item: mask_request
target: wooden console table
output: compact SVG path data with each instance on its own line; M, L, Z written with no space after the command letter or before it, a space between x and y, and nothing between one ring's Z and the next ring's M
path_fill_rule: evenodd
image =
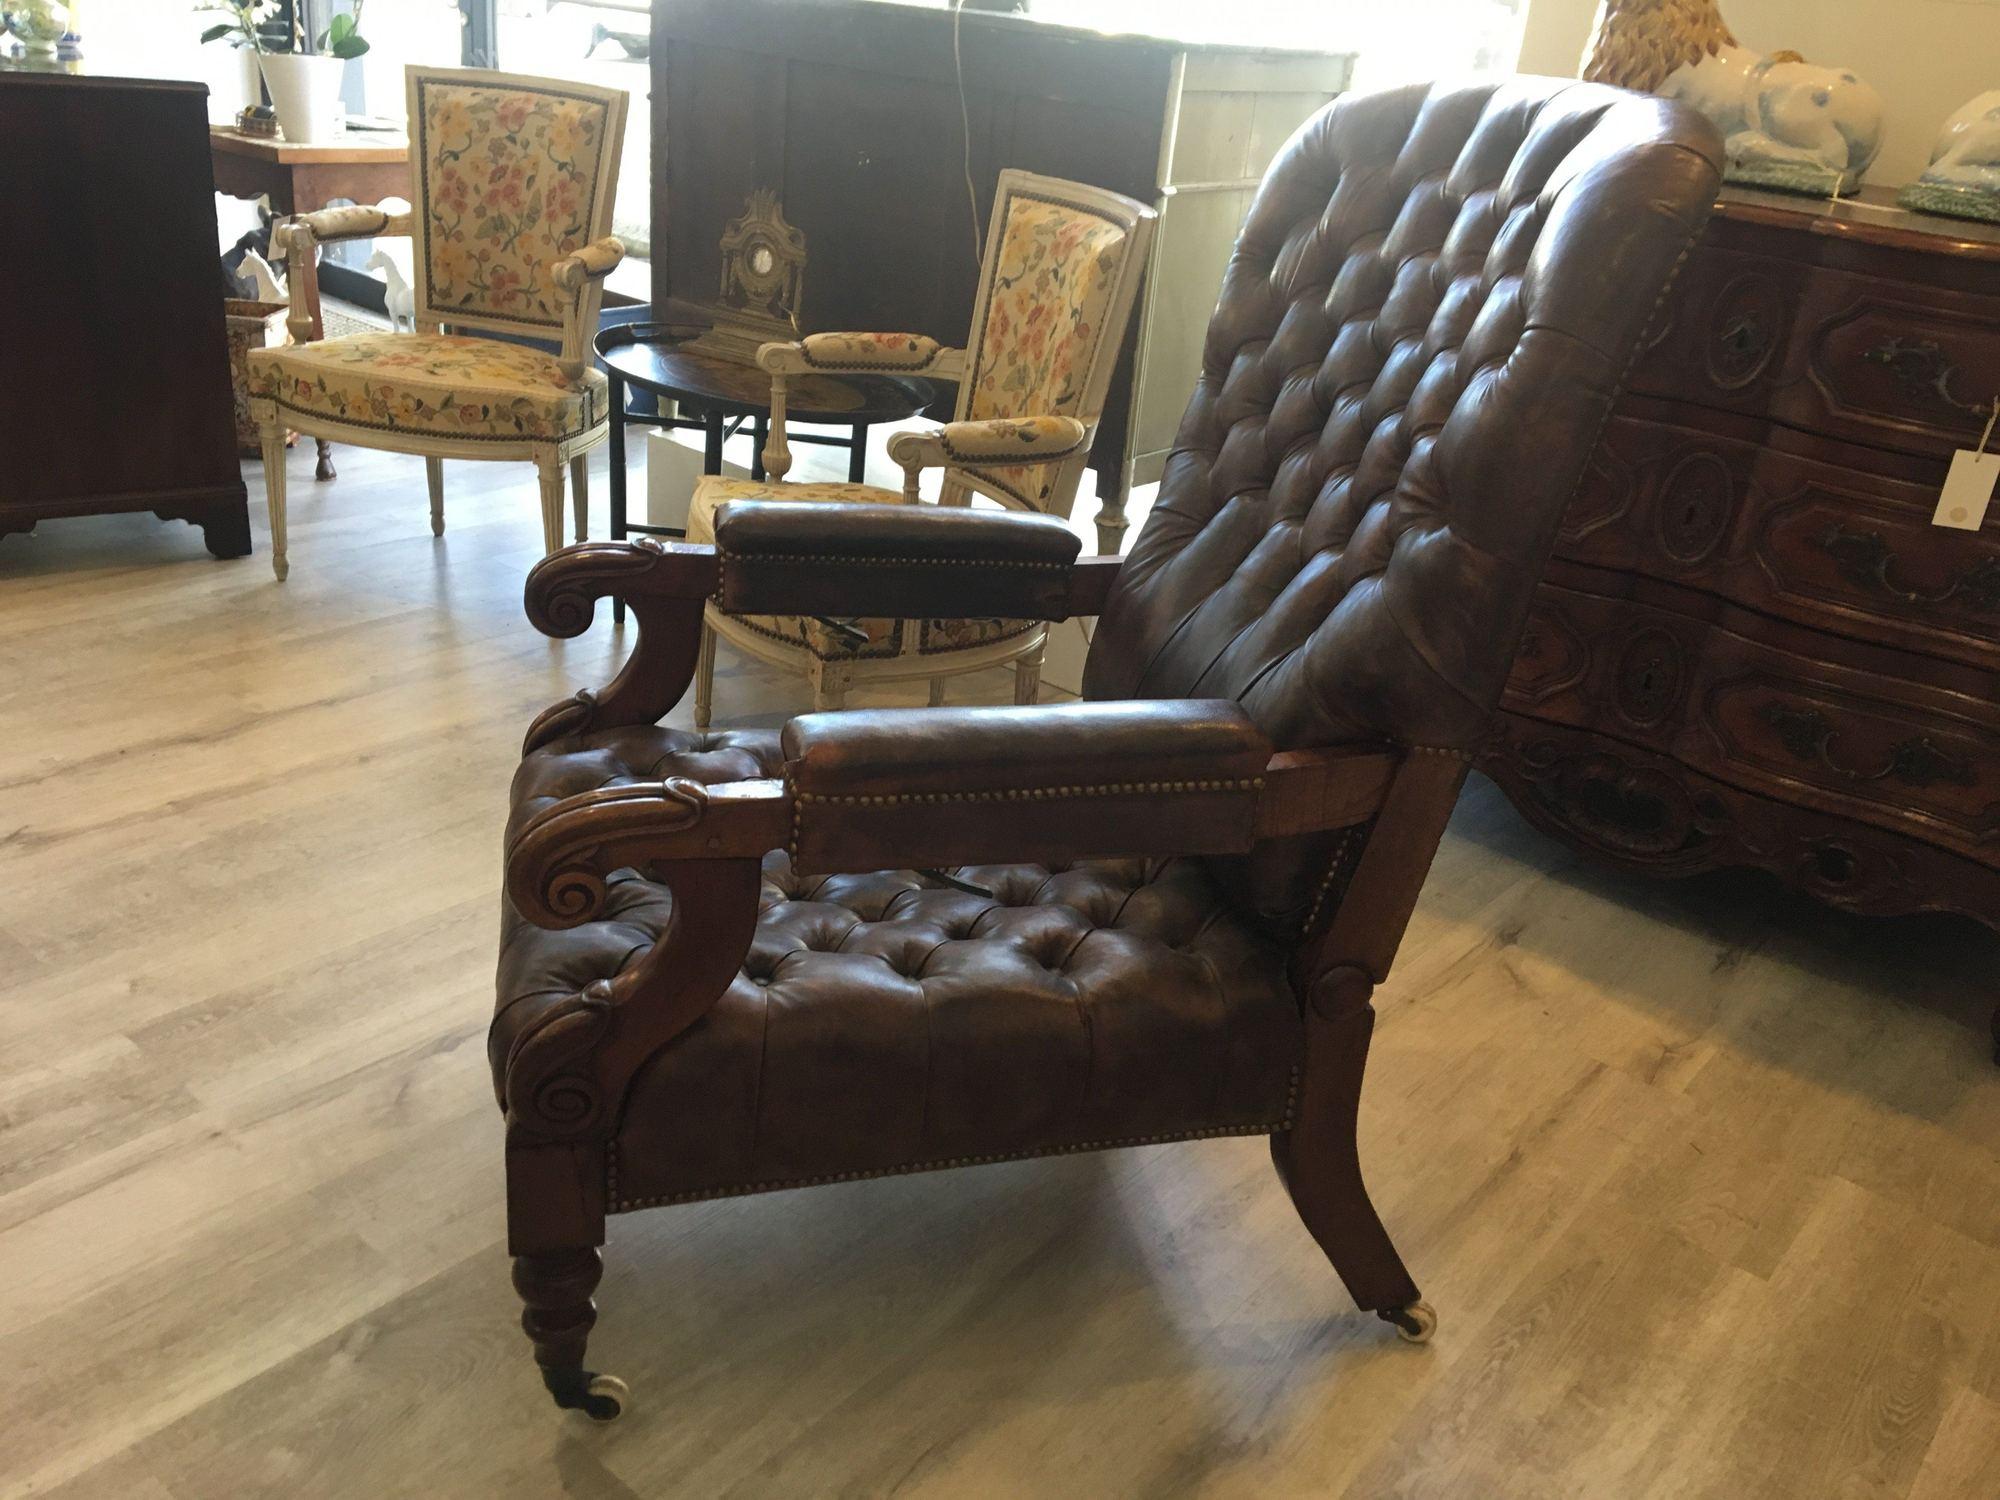
M347 131L347 139L333 145L296 145L280 140L248 136L230 126L211 126L209 135L216 190L230 197L249 199L268 194L273 214L283 216L313 211L338 198L371 205L388 196L412 197L407 139L378 132Z
M1977 533L1930 523L1952 450L1975 446L2000 394L2000 229L1903 213L1876 201L1838 207L1731 191L1690 262L1566 517L1483 767L1537 826L1625 867L1675 876L1722 866L1757 866L1834 905L1861 912L1959 911L2000 930L2000 504Z

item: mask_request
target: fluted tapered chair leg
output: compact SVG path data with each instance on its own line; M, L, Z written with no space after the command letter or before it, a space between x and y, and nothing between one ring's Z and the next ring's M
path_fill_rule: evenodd
M704 621L701 628L696 671L694 717L696 729L707 729L711 722L712 714L717 638L715 631Z
M1044 651L1038 648L1033 654L1017 659L1014 668L1015 679L1013 700L1016 705L1032 705L1038 702Z
M810 686L815 711L837 711L846 707L847 678L845 670L840 666L815 658L810 669Z
M445 528L444 515L443 459L435 457L427 457L425 461L430 508L431 528L434 536L442 536Z
M288 576L286 492L286 451L284 425L274 415L259 422L260 444L266 489L267 509L271 539L271 556L274 575L281 582Z
M535 461L538 475L545 554L552 554L563 547L563 523L564 479L562 462L552 453L536 454Z

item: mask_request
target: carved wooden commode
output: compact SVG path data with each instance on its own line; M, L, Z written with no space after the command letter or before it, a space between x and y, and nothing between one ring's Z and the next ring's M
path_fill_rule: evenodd
M1731 191L1698 248L1571 505L1508 687L1499 733L1481 762L1536 824L1628 867L1675 875L1729 865L1758 866L1831 903L1864 913L1958 910L2000 927L2000 513L1975 533L1930 524L1952 450L1975 446L2000 394L2000 230L1859 206L1824 215L1813 203Z

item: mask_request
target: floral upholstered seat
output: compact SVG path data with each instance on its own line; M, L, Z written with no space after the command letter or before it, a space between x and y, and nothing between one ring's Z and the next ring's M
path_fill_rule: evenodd
M967 350L945 349L929 336L907 333L820 333L761 348L758 363L773 376L770 438L764 458L768 481L711 476L699 480L690 507L689 538L711 541L715 513L724 502L918 503L918 475L928 467L944 469L939 503L965 506L976 492L1005 507L1069 517L1150 245L1154 214L1130 199L1081 185L1010 170L1000 175ZM839 707L849 682L914 677L930 678L932 702L942 702L942 682L951 675L1011 664L1019 702L1035 702L1046 629L1040 622L1016 619L912 621L730 615L711 603L697 681L696 724L709 722L716 637L764 661L804 668L812 680L816 708ZM784 482L790 463L784 420L788 379L838 373L951 380L960 387L955 421L928 433L899 433L888 448L907 476L902 493L860 484Z
M270 399L287 413L330 414L342 421L390 432L424 433L464 438L559 441L582 435L606 419L607 383L602 372L587 368L578 379L566 374L558 356L525 346L488 339L440 334L366 334L250 352L248 393Z

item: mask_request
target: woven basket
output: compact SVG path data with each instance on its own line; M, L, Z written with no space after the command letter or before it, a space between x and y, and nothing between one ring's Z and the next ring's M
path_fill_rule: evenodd
M246 358L248 351L291 342L285 325L290 306L286 303L238 299L224 299L229 367L232 381L235 428L241 457L258 457L261 452L260 434L249 410ZM296 442L296 434L287 432L287 446Z

